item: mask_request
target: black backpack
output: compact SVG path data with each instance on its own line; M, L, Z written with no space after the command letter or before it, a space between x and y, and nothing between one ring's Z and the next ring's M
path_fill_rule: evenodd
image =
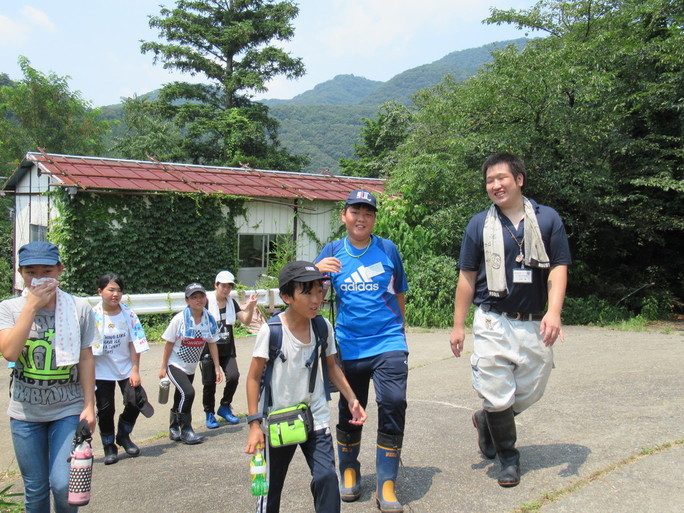
M322 367L324 385L326 400L331 401L328 371L326 359L328 332L327 324L321 315L317 315L312 321L313 330L316 340L314 350L306 365L309 370L309 394L314 392L319 360ZM275 360L279 358L283 361L287 360L282 351L282 324L279 313L266 321L269 327L269 357L262 376L260 388L260 395L264 399L263 408L266 415L268 407L272 405L271 382Z

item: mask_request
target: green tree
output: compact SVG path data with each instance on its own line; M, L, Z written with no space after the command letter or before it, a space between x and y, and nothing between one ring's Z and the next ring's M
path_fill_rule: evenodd
M571 270L570 293L576 296L598 294L615 302L647 283L655 283L654 293L684 298L682 265L684 217L684 190L683 117L681 93L684 89L684 25L684 4L674 0L582 0L574 1L541 1L529 10L492 10L488 23L509 23L547 36L529 42L522 51L514 45L495 54L493 62L473 78L460 84L451 79L416 95L417 110L407 140L397 149L397 164L391 174L390 190L400 191L417 204L432 206L425 219L410 219L409 227L420 226L437 235L437 250L453 257L458 251L464 222L486 203L480 167L485 157L495 151L511 151L522 155L529 167L526 194L559 210L569 231L575 264ZM643 295L630 296L635 311L643 305ZM454 242L450 247L443 234L450 232Z
M67 153L79 155L97 155L103 151L102 140L108 128L108 123L100 120L100 113L98 109L92 109L90 103L82 99L80 92L69 91L68 76L60 77L53 73L45 74L31 67L29 60L22 56L18 61L24 75L24 79L14 84L0 87L0 130L3 135L0 149L4 161L20 159L25 152L41 147L52 153Z
M142 53L153 52L155 62L161 61L165 68L207 77L207 84L171 83L162 88L159 100L163 117L173 120L187 135L183 144L183 152L192 162L231 165L247 162L254 166L298 170L306 163L306 158L293 156L280 147L277 137L278 122L269 116L267 106L250 101L251 93L267 91L266 82L278 75L294 78L304 75L303 62L270 43L274 41L288 41L294 36L294 29L291 22L298 14L298 7L291 1L278 2L259 0L177 0L175 9L162 8L159 16L150 16L150 26L159 30L159 35L167 42L142 42Z
M411 113L407 107L392 101L382 105L376 119L363 119L364 126L361 131L361 142L354 145L355 159L340 159L340 166L343 174L352 176L371 177L376 178L383 177L395 166L394 151L407 137L411 119Z
M114 154L121 158L141 160L147 160L151 157L168 162L179 161L183 159L182 149L183 139L181 132L175 124L167 120L159 113L157 104L137 96L123 100L123 118L122 123L125 128L123 134L117 138L112 150Z
M109 124L100 120L100 111L92 109L90 103L83 100L79 92L71 92L68 86L68 77L61 77L51 73L47 75L33 68L27 58L21 56L18 61L25 78L17 82L10 81L6 74L0 74L0 177L9 176L27 151L43 148L49 152L80 155L99 155L103 150L103 143ZM13 273L9 263L13 261L12 250L12 239L13 229L8 207L12 207L13 197L0 198L0 298L10 290ZM0 185L5 183L0 178Z

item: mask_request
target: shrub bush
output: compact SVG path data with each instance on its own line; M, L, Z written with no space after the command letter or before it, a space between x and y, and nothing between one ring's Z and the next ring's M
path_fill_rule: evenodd
M406 321L408 326L418 326L428 328L450 328L453 324L454 295L458 277L457 261L452 258L444 256L434 256L430 255L416 261L406 270L409 281L410 289L406 296Z

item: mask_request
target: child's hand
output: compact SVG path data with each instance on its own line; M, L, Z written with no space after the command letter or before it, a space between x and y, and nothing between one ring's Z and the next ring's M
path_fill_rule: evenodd
M223 377L221 370L217 369L216 368L215 376L216 374L216 379L215 384L219 385L222 381Z
M161 379L167 376L167 371L165 366L163 367L162 367L158 375L159 378Z
M361 425L366 421L367 415L363 407L362 407L357 399L355 399L347 404L352 415L352 418L349 422L350 424Z
M31 280L31 284L29 287L29 293L27 296L27 300L35 305L35 309L39 309L45 307L56 295L59 283L56 279L47 277L49 278L35 278Z
M342 271L342 266L340 260L334 257L326 257L314 265L320 272L325 273L338 273Z
M253 421L250 425L250 431L248 437L248 442L244 452L248 454L253 454L260 448L264 447L265 439L264 434L261 428L261 424L257 421Z

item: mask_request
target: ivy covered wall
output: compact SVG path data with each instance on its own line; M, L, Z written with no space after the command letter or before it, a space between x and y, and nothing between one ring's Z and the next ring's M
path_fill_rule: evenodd
M62 259L66 269L62 275L65 290L78 294L93 295L97 293L97 279L104 274L112 271L122 276L128 293L179 292L191 281L199 281L208 289L213 288L213 281L218 270L224 269L237 270L237 231L234 218L244 214L243 200L224 195L167 193L155 195L131 195L79 192L73 200L61 189L52 193L55 206L59 214L50 227L50 240L60 246Z

